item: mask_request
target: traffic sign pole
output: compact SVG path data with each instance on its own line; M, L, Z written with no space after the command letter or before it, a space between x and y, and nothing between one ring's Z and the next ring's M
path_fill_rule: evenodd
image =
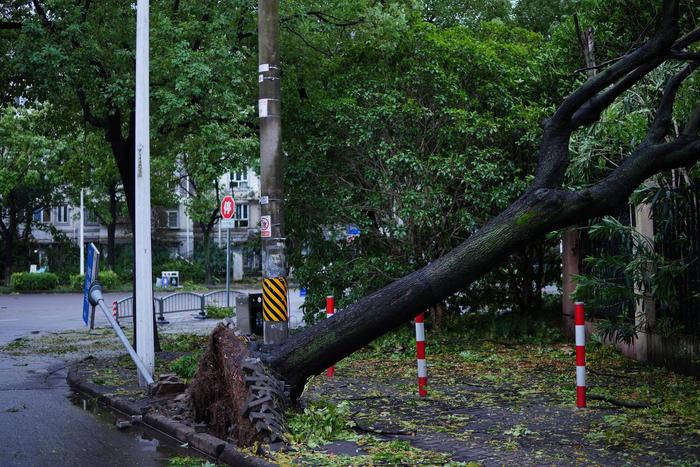
M234 198L230 195L226 195L221 202L220 211L222 218L221 224L226 228L227 232L226 243L227 243L226 256L226 307L230 309L230 239L230 230L233 226L233 220L234 222L236 208ZM229 174L229 180L230 178L230 172Z

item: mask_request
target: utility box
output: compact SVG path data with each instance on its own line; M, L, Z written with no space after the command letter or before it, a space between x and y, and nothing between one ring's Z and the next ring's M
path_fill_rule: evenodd
M236 323L240 332L244 334L250 334L263 335L262 297L262 294L249 294L236 297Z

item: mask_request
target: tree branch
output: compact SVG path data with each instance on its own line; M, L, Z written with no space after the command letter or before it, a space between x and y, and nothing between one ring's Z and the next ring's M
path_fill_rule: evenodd
M0 21L0 30L18 30L22 28L22 23L18 22L6 21Z
M346 27L355 25L363 23L366 20L362 17L355 20L345 20L323 12L319 11L307 11L307 15L313 16L325 23L341 27Z
M682 60L694 60L692 61L700 60L700 52L686 52L672 51L669 55L670 58Z
M647 72L654 68L645 67L648 62L664 55L669 48L674 44L678 35L678 0L664 0L661 17L658 24L656 34L643 45L620 60L604 71L591 78L566 98L547 124L560 127L567 126L571 118L583 106L596 95L625 77L633 74L635 70L639 68L648 69ZM638 81L644 74L635 73Z
M686 65L680 72L668 79L664 89L663 95L654 120L651 126L644 144L658 143L665 137L670 127L672 120L673 107L678 90L682 82L690 76L697 67L697 63Z
M83 114L85 120L92 125L98 128L102 128L107 129L109 125L108 118L106 117L99 117L95 116L92 112L89 104L87 100L85 92L82 87L78 87L76 91Z

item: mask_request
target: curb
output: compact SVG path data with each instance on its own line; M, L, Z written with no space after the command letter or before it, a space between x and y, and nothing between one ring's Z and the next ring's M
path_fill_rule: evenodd
M143 416L138 423L165 434L183 443L187 443L191 446L218 461L234 466L273 467L278 465L243 453L233 444L206 433L198 433L191 427L158 414L149 414L149 405L144 405L118 397L113 397L103 394L97 385L81 380L77 367L79 362L70 366L67 377L67 382L71 388L87 396L112 409L130 416Z

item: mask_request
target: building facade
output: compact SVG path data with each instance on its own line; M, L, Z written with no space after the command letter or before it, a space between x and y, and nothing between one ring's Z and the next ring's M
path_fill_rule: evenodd
M183 184L175 195L176 204L167 207L159 206L152 206L152 236L154 244L161 248L165 248L175 257L193 259L195 252L195 242L202 240L202 232L187 214L188 190ZM220 179L220 186L229 187L236 204L235 226L231 231L231 243L234 251L240 250L240 245L259 236L260 208L260 179L253 169L249 167L246 171L226 173ZM32 229L32 235L37 245L38 260L41 266L45 247L55 242L54 236L51 232L52 228L63 234L78 246L80 241L80 207L66 202L56 207L34 212L34 221L41 226ZM86 208L84 226L84 241L106 246L108 238L107 226L101 223L97 217ZM128 219L120 219L117 223L115 234L115 244L133 244L133 237ZM213 244L222 248L226 247L227 231L222 229L217 219L211 240ZM246 263L247 269L259 267L259 258L247 258Z

